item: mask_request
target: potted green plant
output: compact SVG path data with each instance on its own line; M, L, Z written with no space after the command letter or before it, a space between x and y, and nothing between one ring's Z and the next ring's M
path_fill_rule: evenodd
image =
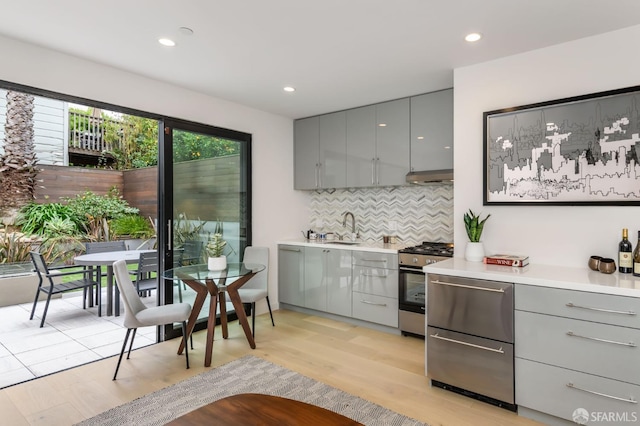
M210 235L208 242L205 247L208 257L208 269L212 271L217 271L226 269L226 256L223 254L226 243L221 233L216 232Z
M487 215L484 219L480 219L480 215L476 215L470 208L468 212L464 214L464 218L465 228L469 239L465 251L465 259L469 261L482 261L484 257L484 247L481 241L480 241L485 223L491 215Z

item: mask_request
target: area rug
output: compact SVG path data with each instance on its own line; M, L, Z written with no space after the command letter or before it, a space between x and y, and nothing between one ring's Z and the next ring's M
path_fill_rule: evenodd
M343 415L366 425L383 426L416 426L425 424L380 406L260 358L249 355L236 360L109 410L77 424L78 426L101 425L137 425L162 425L182 415L206 404L228 396L243 393L260 393L284 397L316 405Z

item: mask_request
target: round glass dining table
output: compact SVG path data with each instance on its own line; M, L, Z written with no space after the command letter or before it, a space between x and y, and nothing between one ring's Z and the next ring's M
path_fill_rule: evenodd
M211 364L214 335L218 303L220 307L220 319L222 328L223 338L228 338L226 303L226 293L234 307L236 314L251 348L255 350L255 343L238 291L244 284L256 274L265 269L265 265L254 263L228 263L226 269L222 270L210 271L207 264L188 265L167 270L161 275L165 280L182 281L196 292L196 297L193 303L192 311L187 323L187 335L192 332L207 295L210 296L204 366L209 367ZM178 350L178 354L182 353L187 339L183 339ZM227 280L231 281L228 285Z

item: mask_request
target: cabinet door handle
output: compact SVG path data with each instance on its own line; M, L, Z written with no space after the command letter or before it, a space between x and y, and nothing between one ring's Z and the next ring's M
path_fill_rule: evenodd
M621 342L609 340L598 338L580 335L576 334L571 331L567 331L566 333L568 336L581 338L585 339L590 340L607 343L619 345L631 347L636 347L635 343L631 341L629 342Z
M625 398L623 398L602 393L582 388L576 386L571 382L570 382L566 384L566 386L572 389L580 390L580 391L600 396L612 399L629 403L635 404L639 403L633 397Z
M369 277L380 278L387 278L388 276L389 275L385 275L367 274L363 272L365 271L361 271L361 276Z
M379 158L376 158L376 168L375 166L376 171L375 176L376 174L376 185L379 185Z
M567 303L566 302L566 306L570 308L576 308L601 312L618 314L635 316L636 312L629 310L631 311L623 311L606 309L600 308L590 307L586 306L576 305L571 302Z
M371 163L371 184L374 185L375 183L375 158L372 158Z
M298 252L302 251L299 249L282 248L280 248L281 251Z
M385 303L377 303L364 300L361 300L361 303L377 306L385 307L388 305Z
M460 284L458 284L443 282L436 280L431 280L430 283L448 286L458 287L463 288L476 290L487 291L491 292L504 293L504 289L496 289L480 287Z
M369 259L363 258L362 261L365 262L372 262L385 263L388 261L385 259Z
M317 187L320 188L322 188L322 163L318 163L318 183Z
M446 341L463 345L472 347L497 353L504 354L504 351L501 346L499 349L497 349L491 348L479 345L477 345L457 340L439 336L438 333L434 333L436 334L430 335L430 337Z

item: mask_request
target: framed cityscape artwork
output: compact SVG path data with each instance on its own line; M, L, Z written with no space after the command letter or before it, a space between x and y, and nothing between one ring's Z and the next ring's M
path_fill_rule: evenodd
M484 112L484 205L516 204L627 205L640 205L640 86L492 111Z

